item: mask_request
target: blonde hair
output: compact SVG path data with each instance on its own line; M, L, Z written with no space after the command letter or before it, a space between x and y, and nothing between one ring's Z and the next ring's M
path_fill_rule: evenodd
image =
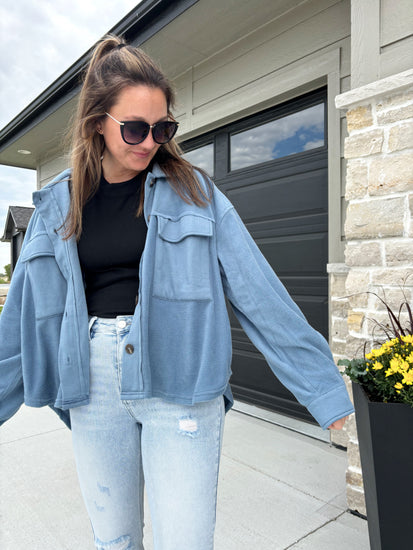
M71 204L66 222L65 239L75 235L79 240L82 230L82 213L85 203L98 189L102 173L101 160L105 145L103 136L97 132L97 125L116 102L119 94L126 86L143 85L162 90L166 99L168 116L173 118L171 110L175 102L175 96L170 82L151 58L140 49L127 45L123 39L109 34L99 42L93 52L85 74L77 109L72 125L70 136L71 140ZM168 143L160 146L153 160L162 168L176 192L185 202L203 206L211 199L212 187L205 191L201 186L191 164L183 158L181 150L174 138ZM142 184L140 201L137 216L143 213L144 188Z

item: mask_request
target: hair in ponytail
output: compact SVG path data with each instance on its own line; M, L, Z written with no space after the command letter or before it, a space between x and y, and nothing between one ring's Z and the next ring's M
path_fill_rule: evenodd
M71 204L66 225L65 238L75 235L78 240L82 230L82 213L85 203L98 189L101 177L101 160L105 145L103 136L97 132L98 124L115 103L120 93L126 86L143 85L162 90L166 99L168 114L173 119L171 110L174 106L175 96L170 82L150 57L140 49L127 45L124 40L116 36L108 35L99 42L93 51L85 74L71 131ZM194 167L182 157L182 153L176 141L172 139L169 143L160 146L153 160L158 163L166 174L176 192L186 202L204 206L210 199L212 189L205 191L201 186L194 172ZM141 215L143 211L144 187L142 185L140 202L137 215Z

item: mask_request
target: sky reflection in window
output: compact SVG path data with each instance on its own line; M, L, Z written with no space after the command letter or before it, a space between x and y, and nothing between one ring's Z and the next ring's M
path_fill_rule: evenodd
M187 160L192 164L204 170L212 177L214 176L214 145L215 144L211 143L206 145L190 151L183 154L183 157Z
M230 139L231 147L231 170L235 170L324 146L324 103L314 106L236 134L232 134Z

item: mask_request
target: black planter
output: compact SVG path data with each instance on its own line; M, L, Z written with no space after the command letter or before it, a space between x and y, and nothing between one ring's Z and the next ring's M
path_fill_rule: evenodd
M412 520L413 516L413 408L403 404L379 403L370 401L360 385L353 383L353 391L366 504L370 544L372 550L411 550L413 546Z

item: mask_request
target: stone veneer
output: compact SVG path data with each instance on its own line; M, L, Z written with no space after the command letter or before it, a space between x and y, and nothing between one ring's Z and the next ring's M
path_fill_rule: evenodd
M404 297L412 303L413 289L413 69L343 94L336 98L336 107L346 110L348 135L345 141L344 154L347 162L346 191L347 208L345 226L346 247L345 252L345 264L329 265L330 280L331 342L334 358L361 356L364 342L371 340L373 327L371 317L383 322L388 320L383 306L375 296L364 292L373 291L386 298L387 302L397 310ZM366 514L355 418L353 414L342 437L347 438L348 465L347 476L347 496L349 509Z

